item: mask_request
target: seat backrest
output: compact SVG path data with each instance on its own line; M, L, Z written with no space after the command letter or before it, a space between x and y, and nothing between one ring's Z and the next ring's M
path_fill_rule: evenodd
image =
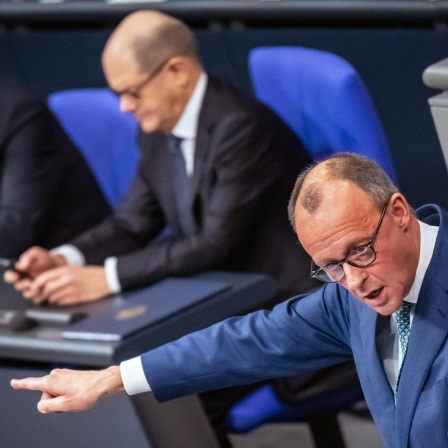
M249 69L256 96L276 111L301 138L305 146L315 160L336 152L352 152L364 155L377 162L397 184L397 177L385 134L369 92L357 71L345 60L335 54L313 49L298 47L260 47L251 50L249 58Z
M106 88L83 88L56 92L49 95L48 102L50 108L56 116L67 133L83 154L94 174L106 198L112 207L115 207L128 190L135 173L139 155L137 144L137 135L138 123L132 115L120 112L119 99Z

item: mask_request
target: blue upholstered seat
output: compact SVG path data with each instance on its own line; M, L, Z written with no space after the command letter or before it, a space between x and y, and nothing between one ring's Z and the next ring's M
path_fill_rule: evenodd
M137 162L139 157L136 140L138 124L134 116L120 112L119 99L106 88L84 88L61 91L50 94L48 101L49 107L57 117L68 134L84 155L110 205L114 208L119 201L126 193L135 174Z
M377 162L389 175L394 182L398 181L392 158L384 131L372 99L361 77L351 64L337 55L318 50L299 47L260 47L250 51L249 68L256 96L275 110L301 138L314 160L336 152L352 152L364 155Z

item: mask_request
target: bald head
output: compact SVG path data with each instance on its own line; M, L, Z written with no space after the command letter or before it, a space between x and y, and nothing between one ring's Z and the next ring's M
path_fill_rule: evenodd
M311 214L315 213L319 208L332 185L332 180L345 180L351 182L365 192L380 211L384 205L398 189L387 175L377 164L363 156L350 153L339 153L311 166L301 173L296 182L288 207L288 214L292 226L296 231L296 213L301 210ZM337 202L333 205L337 206Z
M127 16L118 26L107 41L102 58L103 68L118 62L137 64L140 72L150 72L162 62L174 56L181 56L189 58L199 64L196 40L192 31L180 20L155 11L138 11Z
M192 32L183 22L164 14L152 11L139 11L129 15L119 24L107 42L102 57L103 70L109 86L120 98L120 111L134 115L144 132L170 132L181 117L203 71L202 67L198 59L195 38Z

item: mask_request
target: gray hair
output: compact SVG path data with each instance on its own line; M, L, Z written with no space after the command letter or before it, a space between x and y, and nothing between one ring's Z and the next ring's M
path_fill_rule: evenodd
M288 204L288 218L295 231L295 208L299 195L301 195L301 206L311 213L318 209L323 197L324 180L347 180L352 182L369 195L377 208L381 210L393 194L399 191L387 174L374 162L366 157L358 154L350 153L337 153L323 160L316 162L305 169L296 180L295 185ZM317 166L323 168L323 177L316 180L309 180L302 191L303 186L307 177Z

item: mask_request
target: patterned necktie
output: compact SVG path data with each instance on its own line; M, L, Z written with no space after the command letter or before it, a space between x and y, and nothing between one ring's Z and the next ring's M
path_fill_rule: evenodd
M410 329L410 317L411 303L407 302L403 302L402 306L394 313L396 320L396 322L399 340L402 351L402 364L406 354ZM397 394L401 371L401 364L395 388L395 400Z
M171 158L172 180L178 214L179 223L183 233L186 236L196 234L197 228L192 212L192 189L190 179L186 171L186 166L184 157L181 148L181 141L183 140L171 134L167 136L167 146L169 150Z

